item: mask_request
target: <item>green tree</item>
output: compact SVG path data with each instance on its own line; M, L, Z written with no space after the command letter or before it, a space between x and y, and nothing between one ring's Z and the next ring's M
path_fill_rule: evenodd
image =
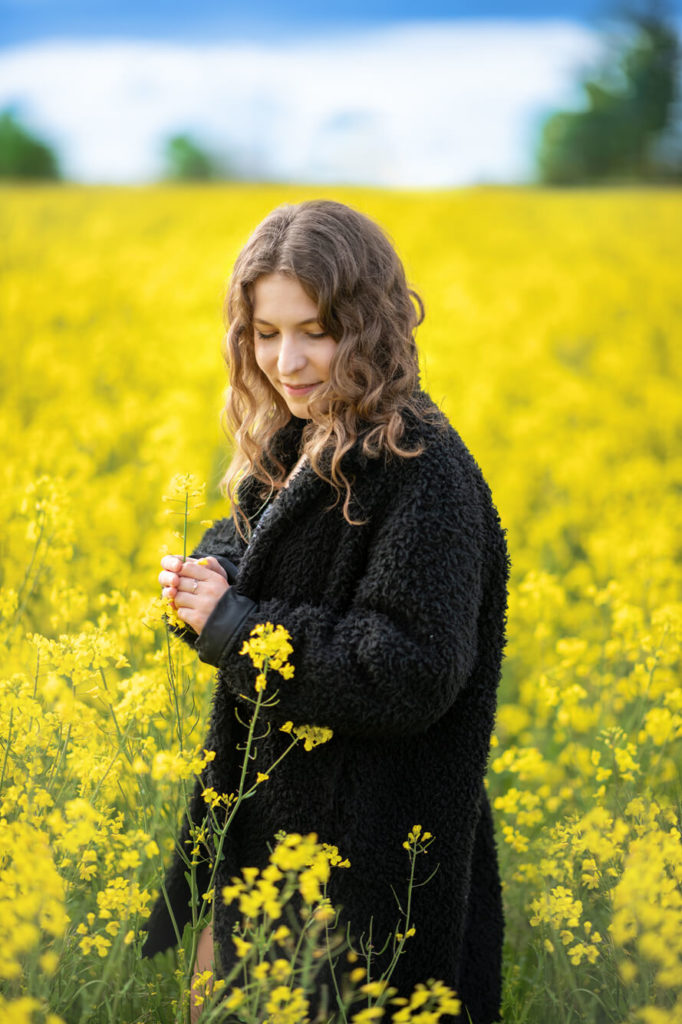
M180 181L201 181L223 179L230 177L229 171L220 160L205 150L189 134L178 134L169 138L164 145L165 178Z
M632 40L615 58L615 65L606 65L595 80L583 82L588 104L584 111L554 113L544 123L537 157L540 179L550 184L567 184L605 180L654 180L682 174L682 163L677 159L677 166L663 165L658 158L657 145L664 133L673 127L674 105L677 97L680 48L675 30L656 12L629 15L634 34Z
M60 175L57 157L51 148L33 135L21 125L11 109L7 109L0 113L0 179L58 179Z

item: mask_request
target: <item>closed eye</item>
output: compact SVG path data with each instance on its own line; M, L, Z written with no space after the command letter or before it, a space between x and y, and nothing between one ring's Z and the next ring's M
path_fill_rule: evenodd
M255 327L255 335L258 340L270 340L274 338L278 335L278 331L267 332L262 331ZM321 339L327 337L327 332L323 331L318 332L306 331L305 335L312 339Z

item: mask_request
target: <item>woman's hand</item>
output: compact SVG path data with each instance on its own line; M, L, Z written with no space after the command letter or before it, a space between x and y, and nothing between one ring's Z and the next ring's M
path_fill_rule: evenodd
M201 634L205 624L219 600L229 587L225 571L215 558L211 556L198 560L188 558L183 562L180 557L167 555L161 559L162 570L158 578L162 588L163 596L171 600L179 618L193 628L197 634Z

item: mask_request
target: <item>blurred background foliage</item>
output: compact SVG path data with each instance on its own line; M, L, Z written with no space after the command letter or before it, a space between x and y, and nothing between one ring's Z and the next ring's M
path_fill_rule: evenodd
M59 165L57 155L48 143L39 139L26 127L21 124L16 113L11 108L0 113L0 179L53 180L60 178Z
M234 176L227 162L211 152L189 133L181 133L168 138L163 148L163 158L165 170L164 178L171 181L194 181L231 180Z
M673 25L655 13L630 15L631 41L612 52L610 60L582 85L587 97L587 109L579 111L561 111L550 116L544 124L538 155L538 168L541 181L551 184L573 184L603 181L658 181L682 178L682 140L677 111L680 44Z

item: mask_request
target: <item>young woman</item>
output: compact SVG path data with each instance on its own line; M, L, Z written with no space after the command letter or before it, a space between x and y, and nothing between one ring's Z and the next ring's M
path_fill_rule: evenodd
M226 358L231 379L225 415L237 449L226 479L233 514L208 530L191 559L165 556L159 578L200 658L219 669L206 747L217 753L196 789L190 816L203 819L202 787L233 793L240 760L239 695L253 689L253 668L238 652L256 623L282 624L292 635L294 678L280 683L278 705L264 711L273 727L259 745L258 763L271 763L290 741L277 727L288 720L332 728L333 739L309 753L296 747L237 814L216 892L243 866L264 867L276 831L316 833L350 860L351 868L333 873L329 893L355 937L371 935L377 950L400 920L395 894L405 893L408 861L402 843L416 822L436 836L417 881L437 872L413 897L413 935L391 979L404 995L418 982L437 977L455 989L475 1024L489 1024L499 1016L503 915L491 815L484 784L504 640L508 562L503 531L481 472L457 433L420 388L414 330L424 316L420 299L407 286L402 264L382 231L366 217L339 202L315 201L277 208L257 228L236 261L227 302ZM184 864L176 855L165 886L180 930L190 917ZM146 956L176 943L165 901L160 897L149 920ZM215 901L212 935L224 972L233 959L231 910ZM203 934L202 955L210 948L210 934Z

